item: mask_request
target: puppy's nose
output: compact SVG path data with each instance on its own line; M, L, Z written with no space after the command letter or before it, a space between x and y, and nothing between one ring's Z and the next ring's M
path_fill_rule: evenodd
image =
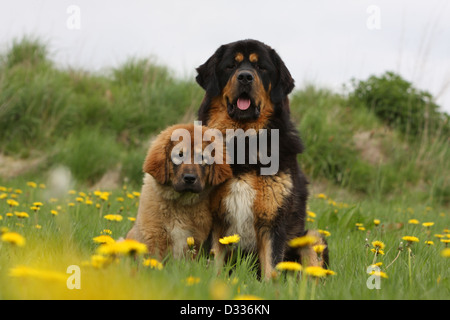
M197 176L193 174L184 174L183 177L183 181L187 184L194 184L196 182Z
M252 82L253 80L254 79L252 74L248 71L240 71L237 77L238 81L242 84L248 84Z

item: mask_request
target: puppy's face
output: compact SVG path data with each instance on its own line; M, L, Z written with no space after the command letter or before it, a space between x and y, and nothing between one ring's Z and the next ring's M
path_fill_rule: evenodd
M252 40L244 40L221 46L211 58L197 69L198 73L196 80L206 91L210 99L220 99L230 118L236 121L256 121L260 115L281 101L293 88L294 82L281 59L275 51L268 46L258 41Z
M208 187L220 184L232 176L232 172L230 167L224 160L222 164L217 163L213 163L212 159L206 159L202 152L211 142L207 141L203 141L202 136L208 128L198 126L194 128L194 125L177 125L169 128L164 131L157 137L149 151L143 166L144 171L152 175L160 184L172 186L175 191L180 192L187 192L200 193ZM200 135L199 142L194 139L195 134L193 130L198 130L197 134ZM222 149L215 149L217 153Z

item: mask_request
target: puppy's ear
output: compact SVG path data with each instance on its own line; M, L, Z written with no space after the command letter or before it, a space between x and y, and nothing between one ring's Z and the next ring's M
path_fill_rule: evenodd
M203 64L196 69L198 73L196 80L199 85L206 91L207 95L211 98L219 95L221 90L220 89L219 83L216 72L216 68L218 64L221 60L225 51L226 45L222 45L222 46L218 48L214 54Z
M294 80L286 66L280 57L273 48L271 51L271 57L274 64L278 72L276 81L271 91L271 99L274 104L278 104L282 102L285 97L293 90L294 86Z
M148 152L143 166L143 171L151 175L161 184L166 184L169 180L169 164L170 158L167 154L168 150L167 146L170 141L170 135L168 140L167 139L163 131L163 133L159 135L153 143Z
M210 175L209 180L210 178L210 184L213 186L217 185L231 178L232 178L233 174L230 166L226 163L220 164L214 163L211 167Z

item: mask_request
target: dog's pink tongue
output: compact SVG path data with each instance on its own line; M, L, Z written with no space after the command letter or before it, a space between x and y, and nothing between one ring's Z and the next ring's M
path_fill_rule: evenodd
M240 98L238 98L237 103L237 107L241 110L245 110L249 108L251 103L250 99Z

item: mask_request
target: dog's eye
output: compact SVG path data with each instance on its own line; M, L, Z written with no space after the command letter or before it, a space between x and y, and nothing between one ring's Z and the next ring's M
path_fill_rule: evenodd
M180 150L178 154L178 155L180 158L183 157L183 150Z
M235 67L234 63L233 65L230 65L226 66L226 68L228 71L232 71Z

